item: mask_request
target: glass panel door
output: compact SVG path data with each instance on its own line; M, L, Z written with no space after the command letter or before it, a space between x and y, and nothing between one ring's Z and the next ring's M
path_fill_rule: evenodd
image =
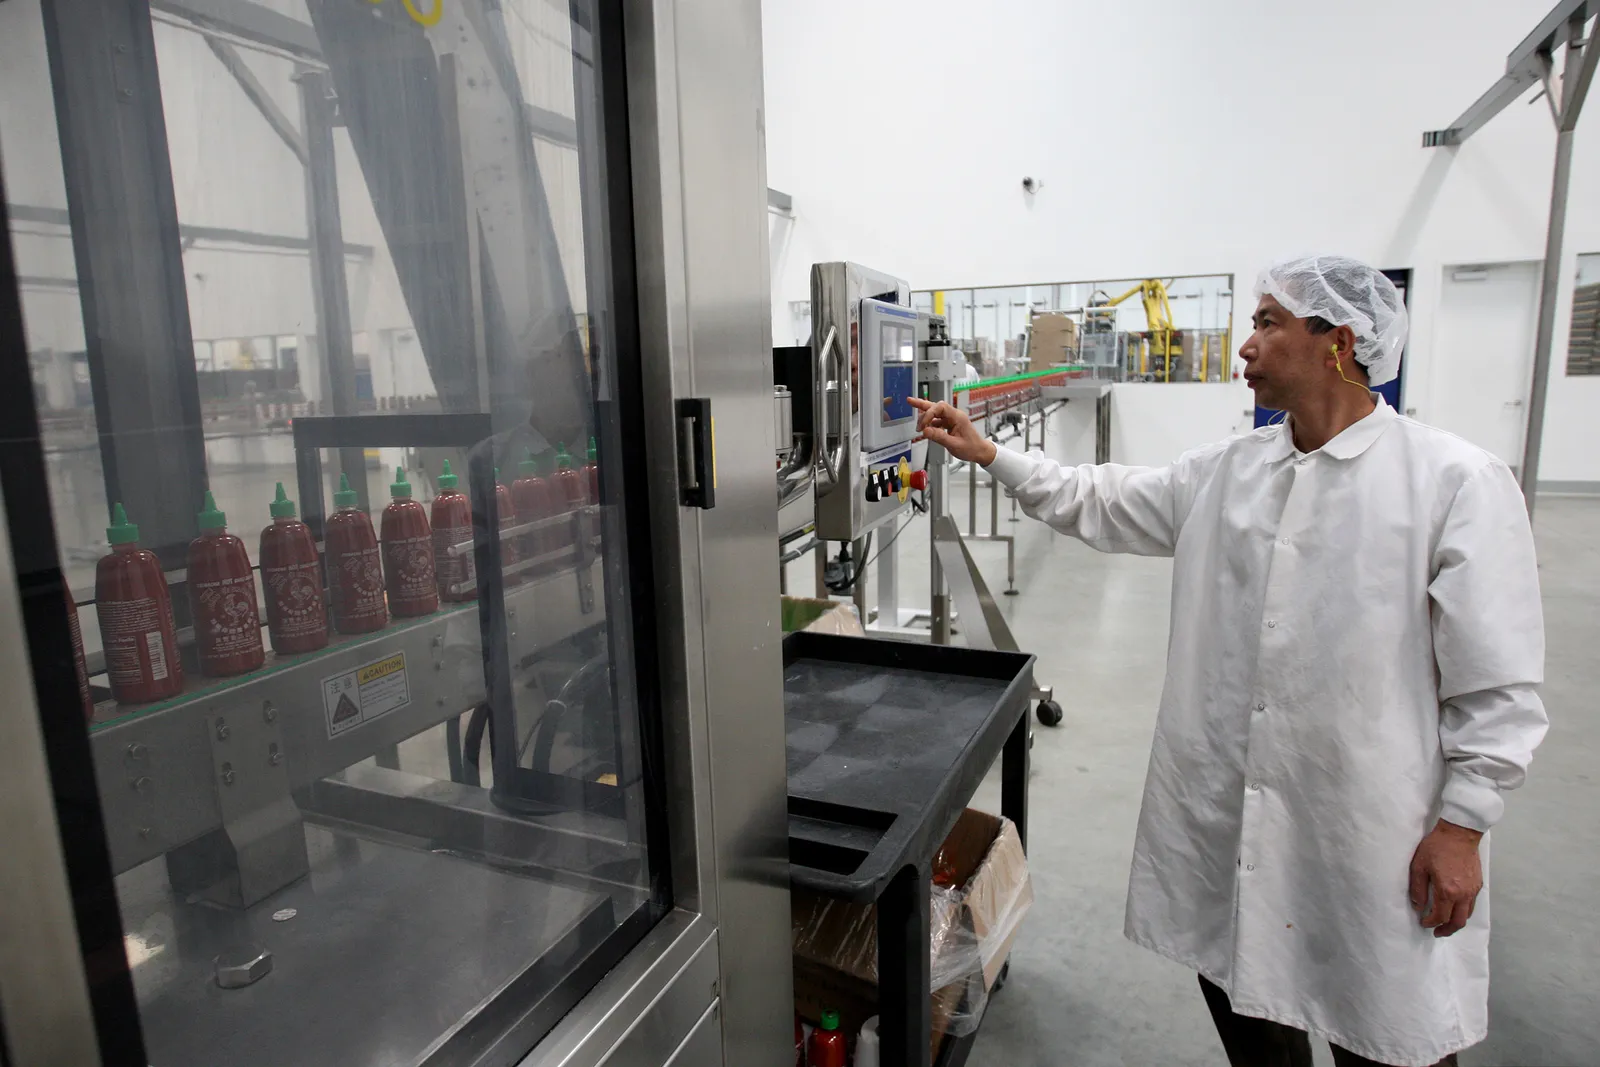
M23 314L23 351L0 350L32 384L1 399L14 469L38 469L49 499L24 499L5 484L11 530L35 533L20 584L55 613L30 641L59 793L92 780L82 823L104 838L86 864L112 877L106 900L122 948L91 962L103 1048L120 1004L137 1023L118 1038L154 1066L514 1063L668 908L654 661L630 244L618 5L598 0L285 0L237 6L102 0L14 0L0 5L0 165Z

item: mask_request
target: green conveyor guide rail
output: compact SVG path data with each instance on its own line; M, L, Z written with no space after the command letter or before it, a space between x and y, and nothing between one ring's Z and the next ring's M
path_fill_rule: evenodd
M1088 365L1072 365L1068 364L1044 370L1027 372L1019 374L956 384L952 385L952 394L959 392L1027 381L1068 373L1090 369Z

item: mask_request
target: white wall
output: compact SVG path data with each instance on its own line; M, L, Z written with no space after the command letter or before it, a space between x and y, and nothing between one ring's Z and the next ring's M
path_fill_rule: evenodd
M1276 257L1312 250L1338 251L1414 272L1405 404L1430 417L1434 316L1444 265L1541 258L1555 136L1545 106L1512 105L1459 149L1422 149L1421 131L1446 126L1498 77L1507 54L1548 10L1550 0L1357 0L1337 6L1234 0L1224 5L1088 3L1084 0L890 0L866 5L839 0L764 0L768 184L793 196L795 218L774 258L775 336L788 333L788 300L806 299L810 263L846 257L896 272L922 288L1227 272L1236 275L1235 331L1243 337L1256 270ZM1566 323L1575 255L1600 248L1600 121L1590 114L1578 131L1542 478L1600 481L1600 431L1592 417L1600 380L1564 378ZM1044 182L1031 198L1020 187L1024 174Z

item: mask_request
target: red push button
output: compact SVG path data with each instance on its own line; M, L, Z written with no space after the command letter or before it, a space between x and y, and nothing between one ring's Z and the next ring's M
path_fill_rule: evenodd
M928 485L928 473L924 470L917 470L910 473L908 484L911 489L920 492L926 492Z

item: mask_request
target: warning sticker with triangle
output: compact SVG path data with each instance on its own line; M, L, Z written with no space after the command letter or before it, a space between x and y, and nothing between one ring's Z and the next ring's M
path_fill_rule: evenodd
M410 704L409 689L404 653L395 653L322 680L322 684L327 732L330 739Z

